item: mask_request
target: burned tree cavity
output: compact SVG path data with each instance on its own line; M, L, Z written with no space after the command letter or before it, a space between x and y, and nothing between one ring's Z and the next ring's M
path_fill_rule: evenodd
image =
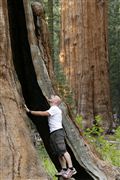
M23 96L26 104L30 109L37 110L45 110L49 108L49 105L43 93L48 93L48 95L52 93L53 89L51 81L48 75L47 70L44 64L44 60L41 55L37 42L37 37L35 37L35 30L32 11L29 2L20 0L14 1L7 0L8 13L9 19L9 26L12 55L13 62L19 81L21 85ZM68 150L71 155L73 163L78 173L75 175L75 179L88 180L96 179L105 180L113 180L118 171L112 167L107 165L107 164L99 159L92 151L88 144L81 135L79 131L73 122L70 118L67 113L67 109L64 103L62 104L63 112L63 123L67 137L66 139ZM50 157L58 170L60 169L60 165L56 157L53 156L49 145L49 134L48 119L45 117L36 117L29 114L29 117L35 125L40 135L43 140L45 147Z
M37 110L45 110L49 108L49 105L40 88L37 82L36 76L32 60L29 42L28 39L28 35L26 25L25 15L24 11L23 2L20 0L18 0L13 2L9 1L8 2L9 24L10 22L10 34L12 50L13 61L17 75L21 85L23 96L25 100L25 102L30 109ZM53 158L52 153L49 144L49 132L48 121L47 117L37 117L30 115L29 116L30 118L35 125L40 135L43 140L46 149L49 155L56 166L56 167L59 171L60 167L58 160L54 156ZM67 145L72 158L73 162L78 173L75 177L77 179L82 178L88 180L86 179L92 180L92 179L82 166L80 166L71 150L69 146Z
M45 110L49 108L49 105L46 100L37 82L37 81L32 61L29 44L26 26L24 10L23 4L21 0L20 0L12 2L8 1L8 9L9 15L10 31L11 43L12 49L13 61L17 75L21 85L23 96L25 100L25 102L30 109L37 110ZM48 119L45 117L37 117L30 115L29 116L30 118L36 126L37 129L40 134L40 135L49 154L50 156L51 154L49 144L49 134Z

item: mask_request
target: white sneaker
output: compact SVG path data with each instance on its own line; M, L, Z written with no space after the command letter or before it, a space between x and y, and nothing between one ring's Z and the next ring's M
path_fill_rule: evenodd
M66 171L62 169L61 171L56 173L55 176L59 177L57 176L63 176L63 175Z
M77 172L75 168L73 168L72 173L72 175L75 175Z
M72 170L68 168L68 170L64 172L62 176L65 178L70 178L77 173L76 169L74 167Z

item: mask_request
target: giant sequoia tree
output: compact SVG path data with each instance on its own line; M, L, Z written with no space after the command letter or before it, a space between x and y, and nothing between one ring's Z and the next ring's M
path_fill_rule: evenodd
M99 114L104 119L103 123L103 127L107 130L112 126L111 105L110 98L109 83L108 68L107 35L107 1L101 0L61 0L61 23L62 21L61 30L61 47L60 60L63 66L65 74L69 83L70 87L73 91L75 98L76 105L77 109L77 113L83 116L84 127L90 127L94 121L95 116Z
M47 119L46 117L35 117L31 115L28 121L28 118L22 108L23 100L29 108L36 110L46 110L49 106L45 98L44 94L48 96L54 93L51 81L44 63L40 49L43 46L39 47L36 39L34 22L31 7L28 1L19 0L15 1L9 0L1 0L0 3L0 42L0 93L0 112L1 116L0 121L1 129L0 134L1 140L0 153L1 157L0 168L0 176L2 180L10 179L9 180L17 179L24 180L30 179L43 180L48 179L41 166L34 148L31 141L28 126L30 118L35 125L43 140L46 149L57 169L60 168L58 161L52 154L49 144L49 131ZM67 137L66 137L68 149L71 155L74 165L78 172L75 177L76 179L91 180L89 179L114 180L117 174L119 173L117 169L110 166L96 156L82 136L79 130L69 116L68 117L67 109L64 102L61 107L63 110L63 125L64 125Z
M19 82L15 72L13 63L16 64L15 69L18 66L24 68L25 64L22 64L25 59L26 55L25 53L27 46L25 46L27 41L25 39L27 38L25 33L26 29L25 20L22 1L17 1L17 5L10 0L8 5L6 0L2 0L0 3L0 178L1 180L10 179L8 180L17 179L25 179L48 179L42 168L38 160L37 155L31 141L26 119L28 119L23 110L21 106L23 102L21 101L23 100L19 90ZM19 72L19 76L22 78L24 70ZM24 86L28 86L27 82L24 81ZM8 14L9 12L10 19L8 19ZM23 32L25 35L21 36Z

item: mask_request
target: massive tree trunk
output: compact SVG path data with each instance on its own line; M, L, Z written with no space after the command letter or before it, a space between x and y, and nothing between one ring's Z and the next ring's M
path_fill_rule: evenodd
M48 109L49 105L46 100L44 94L48 96L55 92L49 78L48 73L38 46L35 34L35 28L31 8L29 2L20 0L14 1L7 0L7 4L5 0L0 3L2 17L0 20L1 25L0 32L0 38L1 42L0 51L0 78L2 86L1 87L1 117L0 121L1 125L1 153L1 174L2 180L6 180L19 179L23 180L31 179L42 180L47 178L41 167L36 155L35 150L30 139L30 136L27 124L28 120L21 106L23 102L22 95L23 94L24 99L28 107L35 110L44 110ZM76 179L89 180L95 179L106 180L115 180L115 176L119 173L117 169L107 165L106 163L97 158L97 157L81 135L79 130L71 119L69 118L66 106L63 102L62 104L63 114L63 122L67 137L67 145L73 161L74 165L78 172L75 177ZM61 168L58 161L52 154L49 144L49 131L47 117L36 117L31 115L29 118L33 121L44 142L45 147L57 169ZM21 94L19 82L20 82L22 90ZM9 14L9 20L7 19ZM16 71L15 74L14 67Z
M1 0L0 3L0 138L0 179L5 180L22 179L20 180L35 179L43 180L48 179L38 159L37 154L30 138L30 134L27 122L28 118L23 111L22 104L23 103L22 94L18 94L19 84L15 72L13 64L13 59L12 55L10 37L10 33L9 29L10 29L8 17L8 7L11 6L11 3L8 5L6 1L7 0ZM21 60L20 58L16 60Z
M61 46L60 61L63 65L64 71L71 89L72 89L74 94L77 108L77 113L83 115L83 121L84 127L89 127L94 121L95 115L101 115L103 122L103 126L107 131L112 125L112 118L110 98L109 85L108 67L107 36L107 29L106 31L107 23L107 1L103 0L65 0L67 1L61 0L61 20L62 24L61 29Z

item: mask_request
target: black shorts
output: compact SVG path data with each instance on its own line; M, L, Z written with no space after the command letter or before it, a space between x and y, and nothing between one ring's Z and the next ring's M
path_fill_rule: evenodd
M62 156L66 151L65 136L64 130L62 129L58 129L60 130L57 130L51 133L50 136L50 144L52 151L54 155L60 157L58 156Z

